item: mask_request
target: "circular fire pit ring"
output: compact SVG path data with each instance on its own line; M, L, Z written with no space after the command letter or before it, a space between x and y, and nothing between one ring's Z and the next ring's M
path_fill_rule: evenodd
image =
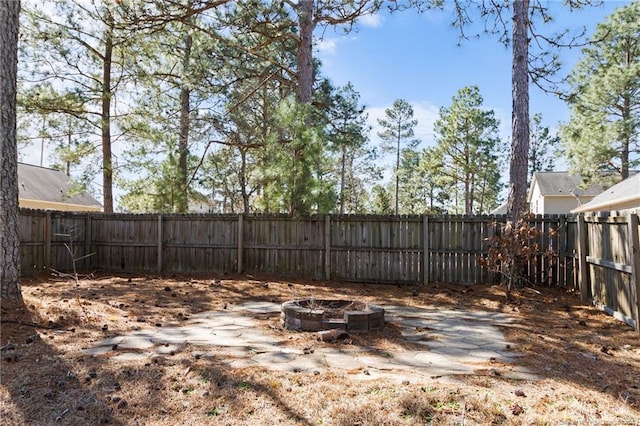
M384 329L384 309L376 305L350 300L330 300L309 298L289 301L282 304L281 313L281 322L286 329L304 331L316 331L336 329L357 332L364 332Z

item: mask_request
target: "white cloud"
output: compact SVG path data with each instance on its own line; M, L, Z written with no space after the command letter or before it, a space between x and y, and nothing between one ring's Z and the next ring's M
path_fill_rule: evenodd
M353 40L357 39L357 31L352 33L351 36L344 35L339 38L330 38L326 37L324 31L320 34L316 34L317 36L314 41L314 48L321 59L325 60L329 57L335 55L339 43L342 43L348 40ZM358 18L357 23L364 27L377 28L382 26L384 19L383 15L373 14L367 14Z
M414 118L419 121L415 131L416 137L422 140L422 146L429 146L434 144L435 140L435 136L433 130L435 121L439 118L439 108L430 102L414 102L412 104L414 112Z
M337 47L337 43L338 43L337 39L331 39L324 38L318 39L315 43L315 47L318 52L322 55L329 56L334 55Z
M367 14L358 18L358 23L366 27L374 28L378 28L382 26L384 19L383 15L377 14Z

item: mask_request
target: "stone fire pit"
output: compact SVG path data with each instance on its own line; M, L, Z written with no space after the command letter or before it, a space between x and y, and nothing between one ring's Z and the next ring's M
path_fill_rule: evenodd
M364 332L383 329L384 325L384 309L376 305L350 300L327 300L311 298L289 301L282 304L281 313L281 320L284 327L289 330L314 331L337 329L358 332Z

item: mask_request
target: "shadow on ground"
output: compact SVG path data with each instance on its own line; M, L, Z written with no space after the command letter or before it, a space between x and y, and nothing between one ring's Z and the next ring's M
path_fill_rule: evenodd
M131 275L102 275L75 283L48 277L23 281L23 291L31 315L26 318L37 326L15 324L15 312L2 306L2 377L0 413L4 424L52 424L59 418L60 424L162 424L169 418L176 422L215 422L222 419L255 419L261 410L272 406L273 421L292 424L316 424L318 418L308 410L322 411L319 401L295 401L296 389L306 386L329 386L329 377L267 371L258 367L237 368L226 354L209 351L204 354L191 347L159 357L133 359L124 363L111 360L111 356L87 356L82 351L101 340L139 329L155 329L191 320L198 313L213 311L223 312L248 302L280 303L297 298L357 298L383 306L394 305L441 310L467 310L507 315L514 321L500 325L513 349L523 355L516 362L540 375L542 384L518 382L500 374L504 366L500 363L478 365L476 376L460 376L460 380L492 392L525 385L553 395L555 387L566 383L576 390L590 389L637 412L640 408L640 339L632 329L583 302L572 292L554 288L519 291L508 302L501 287L487 285L463 286L437 284L428 288L386 285L290 280L268 276L149 276ZM354 337L349 346L365 350L415 350L415 344L402 338L400 329L390 325L383 332ZM252 314L262 331L287 340L286 345L301 349L310 343L309 337L279 329L278 315ZM440 385L436 382L418 385L417 395L421 398ZM498 420L511 417L508 411L495 416ZM434 406L422 410L433 418ZM348 398L337 396L338 402L348 405ZM349 412L365 413L354 406ZM373 402L379 395L366 395Z

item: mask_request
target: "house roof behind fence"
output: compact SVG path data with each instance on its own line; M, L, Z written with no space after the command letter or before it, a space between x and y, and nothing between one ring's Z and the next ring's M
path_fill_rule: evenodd
M543 196L595 196L603 191L603 187L599 184L593 184L587 187L583 187L583 180L581 175L571 174L568 172L534 172L533 182L537 182L540 191Z
M64 173L58 170L21 163L18 163L18 175L19 197L21 199L36 200L57 203L73 204L84 206L100 206L100 203L92 196L85 192L78 192L74 187L73 181Z
M592 211L622 210L632 208L640 208L640 173L635 173L630 177L609 188L588 202L573 210L574 213Z

